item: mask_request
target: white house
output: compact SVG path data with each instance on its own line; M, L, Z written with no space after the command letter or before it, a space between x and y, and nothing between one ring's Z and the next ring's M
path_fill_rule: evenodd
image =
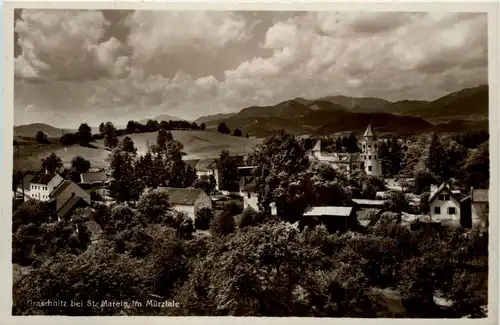
M244 209L251 208L256 211L259 211L258 200L258 194L255 189L255 184L252 182L251 177L247 176L248 177L242 177L239 183L240 195L243 197ZM277 215L277 211L276 207L273 202L271 205L271 215Z
M46 173L42 173L35 176L30 182L30 186L29 193L30 197L42 201L47 201L50 199L50 195L64 180L59 174L55 173L56 174Z
M194 220L198 210L204 207L212 208L212 201L210 197L203 190L190 188L182 188L164 187L160 187L160 189L166 193L172 206L176 211L185 213Z
M431 185L431 189L429 198L430 216L430 220L450 223L457 225L461 225L460 203L460 199L455 191L455 194L446 182L437 187L436 185Z

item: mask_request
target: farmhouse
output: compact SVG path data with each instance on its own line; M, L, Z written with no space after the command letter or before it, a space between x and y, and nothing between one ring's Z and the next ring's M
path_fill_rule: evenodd
M210 197L203 191L199 189L185 188L159 187L159 189L165 192L169 196L169 201L174 209L179 212L183 212L185 213L194 220L197 211L204 207L212 208L212 201Z
M322 151L321 140L317 142L310 153L310 159L315 159L321 161L327 162L336 168L347 171L351 171L359 169L363 169L369 175L374 176L378 176L382 175L382 166L379 152L378 141L370 125L369 124L363 135L361 141L362 148L361 149L361 153L327 153Z
M460 199L457 192L452 190L449 185L445 182L438 187L435 184L431 185L431 189L429 198L430 216L430 220L454 224L455 225L461 225L460 206Z
M250 176L246 176L241 178L239 184L240 191L240 195L243 197L244 209L250 208L256 211L259 211L258 200L258 194L256 191L255 184ZM271 205L271 215L277 215L277 211L276 207L273 202Z
M50 199L50 195L54 190L56 188L62 183L64 179L60 175L56 173L51 173L45 172L47 173L41 173L32 178L30 182L29 195L32 198L42 201L47 201Z
M48 202L57 215L60 219L64 218L70 215L76 208L91 205L91 200L90 195L74 182L68 180L64 180L54 191L50 193Z

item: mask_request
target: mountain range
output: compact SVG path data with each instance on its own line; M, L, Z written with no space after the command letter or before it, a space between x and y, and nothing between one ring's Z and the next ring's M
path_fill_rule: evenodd
M392 102L380 98L366 97L329 96L313 100L299 97L270 106L253 106L245 108L234 114L222 114L205 116L196 120L205 122L208 128L216 128L222 121L232 130L237 128L250 135L257 136L268 136L274 129L281 128L293 133L323 135L337 132L352 131L362 131L369 122L381 132L393 132L397 133L406 132L416 133L434 130L444 132L483 129L488 129L488 85L481 85L449 94L433 101L404 100Z
M488 85L481 85L476 87L464 89L447 95L432 101L404 100L391 102L380 98L368 97L329 96L316 99L307 99L299 97L273 105L265 106L252 106L244 108L236 113L226 113L204 116L195 120L197 124L205 123L207 129L216 129L219 124L223 122L232 130L237 128L252 136L263 137L267 136L277 129L284 129L289 132L297 134L306 134L323 135L337 132L356 131L362 131L369 122L380 132L390 132L399 133L404 132L417 133L431 131L445 132L484 129L488 130ZM59 137L63 130L44 124L36 123L14 127L14 135L19 136L33 136L39 129L51 137ZM166 120L181 120L176 117L164 114L151 119L159 121ZM147 119L140 121L145 124ZM75 132L65 129L66 132Z

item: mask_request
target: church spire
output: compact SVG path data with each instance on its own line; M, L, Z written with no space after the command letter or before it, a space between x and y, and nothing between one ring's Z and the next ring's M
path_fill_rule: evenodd
M374 135L372 129L371 124L369 124L366 129L363 136L366 137L373 137Z

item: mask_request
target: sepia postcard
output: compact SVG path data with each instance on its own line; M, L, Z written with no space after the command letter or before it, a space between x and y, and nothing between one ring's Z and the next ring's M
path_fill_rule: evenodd
M232 322L402 322L406 321L498 323L498 105L498 3L268 3L8 2L4 6L4 82L2 227L2 324L78 322Z

